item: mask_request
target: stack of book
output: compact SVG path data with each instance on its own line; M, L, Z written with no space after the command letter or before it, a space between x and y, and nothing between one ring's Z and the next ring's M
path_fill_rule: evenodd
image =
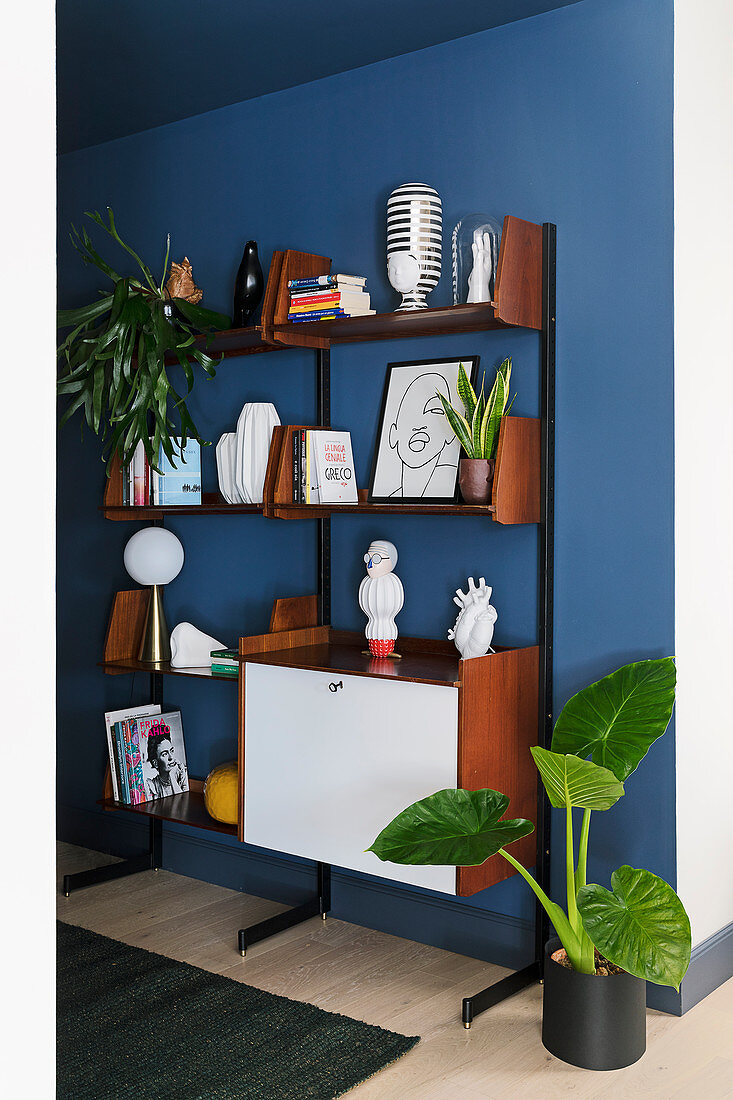
M160 704L148 704L138 707L104 713L114 800L126 805L138 805L166 795L181 793L189 789L181 715L180 711L173 711L162 714Z
M350 432L319 429L297 429L292 432L293 488L293 503L321 504L358 503L358 496Z
M238 650L234 649L222 649L213 651L210 653L212 673L230 675L234 677L238 676L239 669Z
M290 301L288 320L294 322L329 320L334 318L372 315L376 311L370 308L370 297L366 290L366 277L338 274L317 276L305 279L289 281Z
M159 472L151 468L142 440L138 443L132 460L127 468L123 469L122 488L122 506L143 506L156 505L169 506L201 504L201 446L197 440L188 439L181 458L179 438L175 442L176 448L175 468L160 447L158 457Z

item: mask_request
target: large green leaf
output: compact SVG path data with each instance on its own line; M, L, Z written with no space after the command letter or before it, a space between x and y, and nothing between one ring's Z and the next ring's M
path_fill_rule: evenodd
M436 395L440 399L445 415L461 446L469 458L475 457L473 453L471 427L464 417L450 405L443 395L436 391Z
M567 702L559 717L553 734L552 749L559 753L569 753L584 758L590 756L595 763L610 769L618 779L625 780L636 768L653 742L665 732L670 719L674 702L676 673L673 658L664 658L629 664L580 691Z
M460 398L464 406L466 419L472 421L477 399L476 394L462 363L459 363L459 367L457 385L457 390Z
M580 889L577 896L577 905L585 928L598 950L610 961L632 974L660 985L672 985L677 991L690 962L691 934L689 918L677 894L664 880L646 870L624 865L611 875L612 893L597 884L588 884Z
M459 789L444 789L409 806L394 818L382 831L368 850L373 852L382 860L400 864L472 866L481 864L505 845L531 833L534 829L533 823L525 819L499 820L509 805L509 797L490 789L471 791Z
M551 804L555 808L577 807L592 810L605 810L613 806L624 793L624 787L609 770L571 755L562 755L537 746L530 750L537 766Z
M232 323L230 317L221 313L210 310L180 298L175 298L173 301L177 309L181 312L188 322L198 329L220 331L230 329Z

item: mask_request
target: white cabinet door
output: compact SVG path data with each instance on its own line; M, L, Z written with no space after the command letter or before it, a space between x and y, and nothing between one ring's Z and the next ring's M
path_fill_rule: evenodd
M388 822L408 804L446 787L457 786L457 688L252 664L245 665L244 840L249 843L448 893L455 894L455 869L451 867L409 867L383 862L365 851Z

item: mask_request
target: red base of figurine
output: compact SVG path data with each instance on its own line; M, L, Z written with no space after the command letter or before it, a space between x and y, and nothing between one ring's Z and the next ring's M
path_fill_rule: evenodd
M395 640L386 640L368 639L370 653L375 657L386 657L394 651L395 645Z

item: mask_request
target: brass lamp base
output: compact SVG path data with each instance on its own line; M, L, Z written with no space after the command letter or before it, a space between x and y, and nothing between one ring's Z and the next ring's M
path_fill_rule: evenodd
M162 586L156 584L151 586L150 597L138 659L142 663L154 666L171 660L170 636L163 609L162 592Z

